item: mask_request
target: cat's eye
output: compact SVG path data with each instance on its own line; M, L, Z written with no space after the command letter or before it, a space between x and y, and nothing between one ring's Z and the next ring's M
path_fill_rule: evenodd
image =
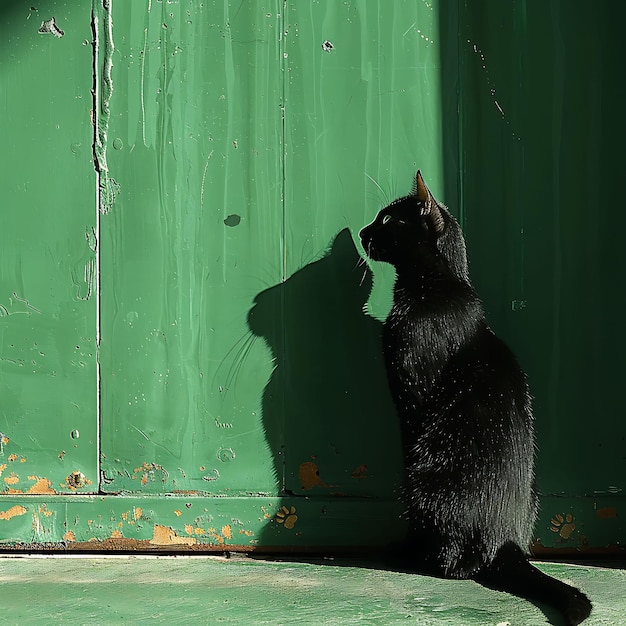
M391 215L387 214L385 215L384 215L382 219L382 223L383 225L388 223L392 218Z

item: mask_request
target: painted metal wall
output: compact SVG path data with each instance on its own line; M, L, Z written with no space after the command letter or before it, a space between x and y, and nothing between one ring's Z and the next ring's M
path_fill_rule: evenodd
M416 167L422 168L433 191L459 213L468 237L473 275L495 327L519 352L536 397L540 439L539 482L546 499L537 535L545 546L600 546L620 542L619 504L623 478L623 427L618 426L620 359L610 355L614 341L604 303L619 299L597 253L620 226L592 220L583 212L597 197L596 185L578 184L582 155L609 196L617 194L607 171L617 159L610 65L617 58L618 33L589 57L571 9L551 2L549 20L538 3L334 2L97 1L67 4L47 0L34 7L17 0L0 8L2 132L8 141L1 175L8 202L2 205L0 288L1 477L0 539L8 544L64 541L71 547L382 545L402 533L395 496L402 472L397 431L377 342L394 275L387 267L361 265L355 235L386 201L406 192ZM574 69L585 66L595 78L594 96L582 97ZM587 28L605 28L611 20L599 10ZM586 110L596 121L575 134L567 126L587 119ZM622 258L614 242L610 259L616 272ZM583 391L590 379L603 402ZM604 419L588 418L599 405Z

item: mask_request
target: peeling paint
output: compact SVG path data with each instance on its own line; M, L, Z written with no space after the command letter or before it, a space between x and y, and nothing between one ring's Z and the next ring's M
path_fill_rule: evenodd
M8 520L14 517L23 515L27 513L27 509L23 506L19 505L15 505L5 511L0 511L0 520Z
M331 485L324 482L320 476L319 469L316 463L310 461L300 464L298 473L302 488L306 490L311 489L316 486L326 488L338 487L338 485Z
M154 527L153 537L150 541L150 544L166 546L177 545L195 545L198 541L192 537L180 537L171 527L155 524Z

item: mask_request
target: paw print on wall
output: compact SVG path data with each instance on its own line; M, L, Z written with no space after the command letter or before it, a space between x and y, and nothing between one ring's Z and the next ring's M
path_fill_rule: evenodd
M299 517L296 514L296 508L292 506L291 509L283 505L276 515L276 520L279 524L283 524L285 528L289 529L293 529Z
M563 539L568 539L572 534L576 527L574 515L568 514L563 514L557 513L551 520L550 530L555 533L557 533Z

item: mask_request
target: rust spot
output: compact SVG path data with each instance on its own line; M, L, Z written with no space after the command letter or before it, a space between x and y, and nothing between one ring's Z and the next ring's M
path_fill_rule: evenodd
M27 511L27 509L20 505L16 505L5 511L0 511L0 520L8 520L16 516L24 515Z
M76 539L75 535L73 531L66 531L68 532L64 533L63 538L64 541L76 541Z
M366 465L364 464L360 464L352 473L352 478L357 479L363 479L368 478L368 469Z
M616 507L604 507L596 511L596 516L601 520L613 518L617 518L618 516Z
M154 524L153 538L150 540L150 544L155 545L192 545L196 544L196 539L192 537L181 537L170 527Z
M92 483L82 472L78 471L73 471L66 479L66 486L73 490L85 487L87 485L91 485Z

